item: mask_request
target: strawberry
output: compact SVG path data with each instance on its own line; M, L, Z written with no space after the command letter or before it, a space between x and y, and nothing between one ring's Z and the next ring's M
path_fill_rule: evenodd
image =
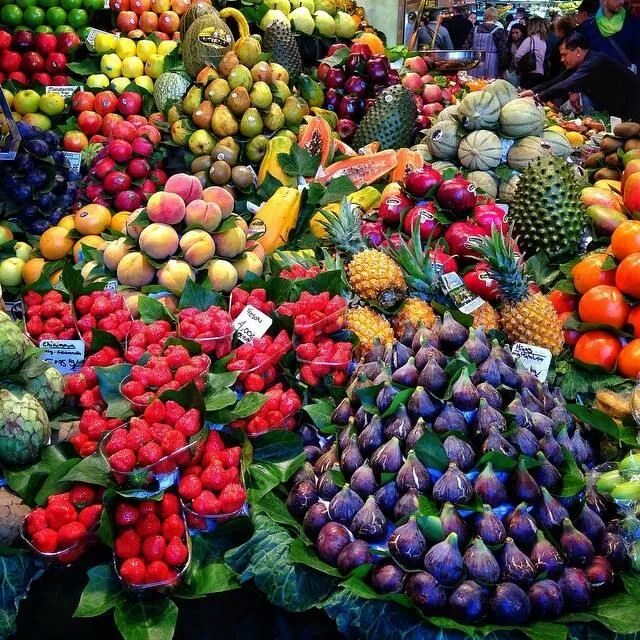
M58 546L58 534L53 529L43 529L36 532L32 539L33 546L39 551L43 553L52 553L56 551Z
M52 502L50 500L45 510L46 518L48 527L56 531L57 531L64 525L74 521L77 519L77 512L71 503L66 501L56 501Z
M241 447L237 446L236 447L232 447L218 453L217 456L219 460L223 463L224 467L228 469L230 468L239 466L241 457L242 451Z
M165 352L168 366L175 370L190 363L190 356L188 351L184 347L177 345L171 345Z
M98 447L97 442L93 441L87 441L78 448L78 454L82 457L88 457L92 455L97 452Z
M165 455L173 454L180 449L185 446L187 442L184 434L176 429L167 432L161 440L161 444L162 450Z
M115 524L120 527L135 525L139 517L139 512L135 505L123 502L118 504L115 510L114 517Z
M167 518L162 524L162 534L167 541L174 537L182 538L185 530L182 518L176 513L167 517Z
M166 421L169 425L174 426L178 420L184 415L185 415L186 411L183 407L174 401L169 400L165 402L166 417Z
M145 575L145 583L152 584L163 582L167 580L169 576L169 570L164 561L156 560L147 565Z
M45 509L41 507L38 507L29 513L26 522L26 532L32 539L36 532L47 528L47 521Z
M136 455L132 449L123 449L118 451L109 457L109 463L114 471L122 473L127 473L133 470L136 464Z
M66 549L79 542L86 536L87 532L85 525L78 521L76 521L62 526L58 531L58 546L62 549Z
M245 392L262 392L265 388L266 384L264 379L260 375L256 373L251 373L243 380L243 385Z
M157 514L157 505L156 501L150 500L147 500L140 502L138 506L140 514L144 515L151 514Z
M124 561L119 570L121 578L128 584L137 585L143 584L145 579L146 569L144 561L137 557L130 557Z
M173 493L165 492L159 504L159 514L162 519L166 519L173 515L180 513L180 503L178 497Z
M153 535L158 535L161 531L161 524L158 516L153 513L148 513L141 516L135 526L136 532L143 538Z
M110 456L121 450L127 448L128 440L128 432L124 428L120 428L113 431L106 442L104 449L106 454Z
M78 313L83 316L89 313L93 304L93 300L89 296L85 295L80 295L75 301L75 307Z
M199 376L201 372L195 367L188 365L182 366L177 369L173 377L181 386L185 385L190 382L194 380Z
M191 322L185 321L180 323L180 334L183 338L190 339L194 339L199 335L199 331L195 324Z
M239 484L228 484L221 492L219 496L219 500L222 513L233 513L239 510L244 504L246 500L246 490Z
M116 556L122 560L139 556L141 549L141 537L134 529L124 529L116 538L114 542L114 548Z
M220 512L220 505L218 500L212 492L205 489L201 494L194 499L192 504L192 508L194 512L200 515L214 515Z
M141 447L138 452L138 464L143 467L155 464L163 457L163 452L161 446L156 442L148 442Z
M168 432L172 431L170 426L164 423L153 423L150 430L152 437L154 441L160 444Z
M169 543L166 547L164 557L165 562L170 566L178 567L184 565L188 557L188 550L184 543L177 536L170 539Z
M31 290L25 293L23 297L23 302L29 307L38 304L42 301L43 297L35 291Z
M181 470L183 477L190 476L194 476L198 477L201 475L203 468L198 464L194 464L186 467Z
M204 488L216 491L220 491L226 484L226 481L224 473L224 466L220 460L214 460L203 472L199 478Z
M305 343L299 345L296 349L296 354L300 360L306 361L310 361L314 359L318 354L318 350L316 345L312 343Z
M221 451L225 448L224 444L220 435L217 431L209 431L204 447L205 451Z
M81 508L94 502L96 495L95 489L91 486L86 484L78 484L70 490L70 500L77 508Z
M146 562L151 562L157 560L162 560L166 547L165 539L160 535L154 535L144 538L142 545L142 553Z
M196 409L190 409L176 421L175 428L183 433L188 438L198 433L201 427L201 419L200 412Z
M78 514L78 521L86 527L87 531L97 525L101 517L103 508L102 504L95 504L84 507Z
M160 387L172 381L174 378L169 367L165 365L161 365L147 371L147 373L149 384L154 387Z
M106 298L99 298L94 301L92 305L89 313L95 318L99 319L104 317L113 311L113 307L109 299L105 297Z

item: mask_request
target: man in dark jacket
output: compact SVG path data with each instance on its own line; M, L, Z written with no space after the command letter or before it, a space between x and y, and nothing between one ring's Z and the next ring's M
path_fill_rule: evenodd
M445 21L445 25L449 33L454 49L462 49L467 38L473 27L472 23L458 6L453 9L454 15Z
M584 35L576 31L563 39L560 45L560 56L566 70L551 81L538 85L531 90L520 93L521 97L536 96L541 102L552 101L565 102L574 93L581 93L592 103L594 108L623 119L640 120L640 81L628 68L604 54L590 49L589 44Z
M601 5L594 17L580 24L578 30L585 35L593 51L600 52L605 54L637 73L640 68L640 20L629 13L624 7L624 0L602 0Z

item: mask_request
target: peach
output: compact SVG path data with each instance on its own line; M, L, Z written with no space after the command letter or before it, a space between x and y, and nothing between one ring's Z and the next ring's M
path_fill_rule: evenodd
M185 262L181 260L171 259L162 267L158 271L157 277L158 283L174 294L181 294L186 284L188 278L195 282L195 274L191 267Z
M189 8L191 4L189 0L171 0L171 9L179 15L182 16Z
M156 271L141 252L133 252L127 254L120 260L117 270L117 278L121 284L139 288L149 284L153 281Z
M196 224L199 225L209 232L215 231L222 221L222 213L219 206L214 202L207 202L203 200L194 200L186 206L185 222L187 226Z
M151 0L150 5L152 11L158 14L162 13L163 11L167 11L171 9L171 0Z
M217 186L213 186L205 189L202 194L202 199L208 202L214 202L220 207L222 214L222 218L224 219L230 216L233 211L235 203L233 196L224 188Z
M237 256L245 250L247 237L245 232L239 227L234 227L225 231L213 235L213 239L215 243L217 255L226 258L231 258Z
M131 213L128 218L126 222L126 232L129 237L137 240L139 237L144 227L140 223L136 223L137 218L144 209L140 208Z
M233 214L233 218L237 227L241 228L245 233L246 235L248 232L248 225L244 219L240 216L236 214Z
M129 289L121 292L125 300L126 305L133 318L139 317L139 311L138 307L140 298L143 294L137 291Z
M264 247L258 242L254 240L247 240L247 249L256 255L261 262L264 263L266 257L266 253Z
M233 264L226 260L215 259L209 263L208 270L208 277L215 291L224 292L230 292L236 285L238 281L238 274Z
M105 267L111 271L116 271L119 263L124 256L131 251L132 248L126 237L120 237L120 238L107 242L103 252L103 260Z
M192 200L202 199L203 191L200 181L194 176L182 173L173 175L169 178L164 186L165 192L176 194L181 197L185 204L189 204Z
M215 256L215 244L210 234L206 231L199 229L194 229L184 234L180 240L180 247L183 252L184 260L190 265L198 268Z
M248 274L252 274L257 277L261 277L263 272L263 264L259 257L255 253L248 251L243 254L242 258L233 262L233 265L237 272L240 280L245 280Z
M177 233L174 228L169 225L160 223L153 223L144 229L140 235L139 240L140 249L147 255L153 259L162 260L174 255L177 250L179 243L179 238Z
M148 200L146 209L149 219L153 222L158 222L168 224L176 224L182 221L185 215L185 203L181 197L175 193L165 191L154 193Z
M178 314L178 299L175 295L171 294L167 294L154 298L159 302L165 306L171 313Z

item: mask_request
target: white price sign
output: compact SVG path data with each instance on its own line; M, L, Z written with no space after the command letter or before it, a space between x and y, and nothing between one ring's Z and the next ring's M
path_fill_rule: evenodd
M64 151L64 155L68 163L70 169L74 171L79 172L80 170L82 158L82 154L78 152Z
M247 305L233 323L237 338L244 343L248 343L265 335L273 322L271 318L251 305Z
M548 349L523 343L515 343L511 350L514 358L520 360L523 366L537 377L541 382L545 382L547 377L552 358L552 354Z
M75 372L80 369L85 358L85 343L81 340L42 340L38 346L43 350L42 356L42 360L48 362L56 368L60 373L65 374Z
M118 281L115 279L111 279L105 284L104 291L116 293L117 291L118 285Z
M48 85L45 89L46 94L56 93L61 95L65 100L71 97L76 91L81 89L82 87L75 85Z

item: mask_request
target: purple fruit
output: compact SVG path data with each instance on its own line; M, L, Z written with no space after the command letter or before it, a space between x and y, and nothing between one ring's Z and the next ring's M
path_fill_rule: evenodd
M474 492L472 484L465 475L459 469L456 464L449 464L447 471L435 482L433 489L433 496L435 500L441 503L450 502L454 504L466 504L473 498Z
M532 470L532 475L539 486L544 486L554 492L560 488L562 481L561 475L554 465L551 464L542 451L539 451L535 458L542 464Z
M394 508L400 497L400 494L397 488L396 482L392 480L378 489L374 495L374 499L381 510L387 517L392 517L394 512Z
M306 513L303 520L303 529L307 536L312 540L316 540L321 529L330 521L327 507L323 502L318 502L313 504Z
M545 573L551 578L556 579L562 575L565 567L564 560L561 554L546 538L542 531L538 531L536 535L536 542L531 551L530 557L535 569L538 574Z
M393 438L375 450L370 459L371 466L375 475L379 478L384 473L396 473L403 466L403 458L399 439L395 437Z
M335 522L330 522L323 526L318 535L317 540L317 547L319 556L326 562L334 566L337 566L337 561L341 551L354 540L350 531L342 524Z
M626 546L624 540L620 534L612 532L606 532L598 547L598 551L600 555L604 556L615 569L622 569L626 567L628 563L628 555Z
M426 553L424 561L424 566L428 573L434 577L440 584L446 587L452 587L460 581L463 575L464 569L463 559L458 547L458 538L456 533L450 533L445 540L436 544Z
M546 487L541 487L542 499L538 504L536 508L536 516L544 527L553 531L560 528L564 519L568 517L568 513L564 506L549 493Z
M401 79L399 73L396 69L390 69L387 79L387 86L393 86L401 84Z
M357 444L356 434L355 434L350 437L349 441L343 449L340 461L340 467L343 474L347 480L350 480L354 472L361 467L364 462L364 459Z
M511 494L517 502L524 501L522 502L532 503L538 500L540 496L540 489L537 483L528 471L522 458L521 458L516 469L513 473L510 479L510 488Z
M605 525L601 517L592 510L585 504L580 515L575 519L576 528L588 537L592 541L596 544L601 540L605 532Z
M365 499L369 496L375 493L378 487L375 477L368 461L365 460L361 467L358 468L353 474L350 479L350 486L361 498Z
M461 547L464 548L468 542L470 537L467 525L452 503L445 503L440 514L440 519L443 532L446 535L455 532L458 538Z
M349 423L349 419L353 416L353 407L349 399L350 398L344 398L338 405L332 414L331 419L332 423L341 426L345 426Z
M443 368L441 362L438 362L438 356L445 357L434 347L433 346L422 347L416 355L416 363L421 354L428 356L424 365L418 378L418 384L423 386L427 390L436 395L442 394L448 388L448 377ZM434 408L433 414L428 417L432 418L439 412ZM439 406L432 401L433 406L437 408Z
M488 435L482 445L481 452L484 454L488 452L495 451L503 454L511 458L516 458L518 454L514 446L506 440L496 428L492 426L489 430Z
M454 435L450 435L443 441L443 447L447 455L448 461L457 465L462 471L467 472L474 466L476 457L473 447L463 440Z
M325 500L331 500L340 490L340 488L334 479L332 472L333 470L338 471L341 469L336 464L336 468L325 472L318 478L317 492L319 497Z
M485 361L488 357L490 352L490 348L488 344L483 330L471 328L469 337L463 346L472 362L479 364Z
M354 120L358 120L362 114L364 106L363 100L359 97L355 95L345 95L342 99L338 107L337 112L339 118L348 118Z
M589 565L593 560L595 553L593 544L587 536L576 529L569 518L564 518L562 524L562 533L560 539L560 545L567 558L568 562L571 566L576 566L583 567Z
M413 488L425 494L431 486L431 480L428 471L418 459L414 451L409 451L406 460L398 472L396 479L396 483L401 493L405 493L408 489Z
M563 597L565 608L568 611L576 612L589 610L591 604L591 589L590 584L585 574L582 570L575 568L566 568L564 572L558 581Z
M330 500L328 509L331 519L336 522L349 526L357 512L365 505L359 495L351 489L349 485L345 483L344 487Z
M492 585L497 583L500 577L500 568L498 563L494 556L485 544L481 537L477 537L472 544L466 551L464 555L464 565L466 569L468 577L481 583Z
M492 464L489 461L474 482L474 489L477 495L479 496L483 503L494 507L507 502L507 491L504 485L493 470Z
M387 80L390 70L390 66L388 58L384 55L381 54L372 56L366 63L366 75L375 83L382 83Z
M469 330L464 326L455 320L449 312L445 312L438 334L440 349L445 353L451 354L458 350L467 340L469 336Z
M416 569L422 566L427 547L426 541L422 533L418 527L414 516L411 516L405 524L398 527L391 534L388 541L388 549L391 556L398 564L409 569Z
M394 364L395 370L392 375L392 382L408 387L415 387L418 379L419 373L415 365L415 358L411 356L402 364ZM400 349L407 349L403 345ZM397 351L394 347L394 353Z
M438 413L439 409L434 402L431 397L422 386L417 386L407 402L407 411L411 419L416 420L420 418L424 420L429 420L435 417Z
M301 518L307 511L310 507L318 501L318 496L315 484L308 481L302 480L294 485L289 493L287 500L287 506L289 511L294 517Z
M342 96L340 92L336 89L332 88L328 88L325 92L325 98L324 107L331 111L337 112L337 111L342 100Z
M367 81L364 77L357 75L352 75L345 80L344 88L345 94L352 94L360 98L364 99L366 95L368 87Z
M354 569L364 564L368 564L372 563L373 559L372 555L369 549L369 545L363 540L355 540L344 547L337 558L337 567L342 574L348 574Z
M392 561L375 565L371 572L370 578L373 588L379 593L398 593L402 591L406 573Z
M331 67L327 72L324 79L324 83L327 88L333 89L337 89L342 88L346 80L346 76L345 71L338 67Z
M451 595L448 602L452 617L465 623L469 624L473 624L479 621L485 616L487 611L488 595L487 589L481 586L472 580L467 580L460 585L456 589Z
M560 616L563 610L563 599L562 592L557 583L552 580L546 579L532 585L529 590L529 598L531 606L531 613L539 619L544 620L556 618Z
M534 566L531 561L517 546L512 538L507 538L504 545L499 554L499 561L501 568L501 574L503 580L515 583L523 587L529 587L534 581L536 574Z
M398 521L405 517L414 513L419 510L420 503L419 505L420 494L415 488L409 488L397 501L393 509L393 520Z
M442 409L440 413L433 423L433 431L440 434L449 433L455 431L465 434L468 432L464 414L451 403L447 402Z
M371 456L375 450L383 444L384 440L384 428L381 420L379 416L373 416L367 426L362 430L358 436L358 446L364 456Z
M350 53L347 57L344 64L344 68L346 73L350 76L361 74L366 72L366 63L367 59L364 55L357 53Z
M610 563L604 558L600 556L595 556L592 563L584 570L585 575L590 585L592 593L602 594L608 592L612 587L614 580L614 572Z
M528 512L526 503L522 502L504 519L504 523L508 536L512 538L520 548L527 550L531 548L536 542L538 530L534 519Z
M482 513L478 515L475 524L475 533L482 539L484 543L490 546L496 546L502 544L507 537L505 528L501 520L493 511L490 505L484 504Z
M529 617L531 609L528 595L517 585L513 583L502 583L497 586L495 591L489 602L489 607L491 616L494 621L500 624L511 625L521 625L526 623Z
M478 407L479 399L479 395L475 386L471 381L467 370L463 368L462 372L451 388L451 400L453 405L462 411L472 411Z
M425 614L434 614L443 610L447 603L447 596L445 591L432 575L421 570L420 572L410 574L406 579L404 588L405 592L415 606L419 608Z

